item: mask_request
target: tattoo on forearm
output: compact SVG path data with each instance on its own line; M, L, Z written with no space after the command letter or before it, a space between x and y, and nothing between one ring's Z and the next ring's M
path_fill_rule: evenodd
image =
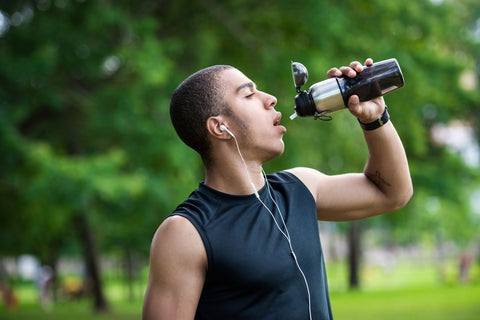
M384 179L380 172L381 171L376 170L374 174L372 173L366 173L366 176L376 185L380 187L385 186L390 187L391 185L389 182Z

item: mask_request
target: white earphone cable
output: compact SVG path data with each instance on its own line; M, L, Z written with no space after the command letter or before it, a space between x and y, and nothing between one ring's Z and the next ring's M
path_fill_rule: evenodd
M311 296L308 282L304 273L301 267L300 266L294 251L291 243L291 239L285 222L283 216L277 203L274 199L272 195L270 190L270 186L265 172L262 167L262 171L269 195L272 201L275 205L278 211L285 229L288 237L287 240L289 244L291 252L295 261L297 267L302 276L305 283L306 290L307 290L309 310L309 316L310 320L312 319L311 302ZM270 212L276 223L276 220L273 215L270 211L268 207L262 202L263 206ZM277 222L277 226L278 228L278 224Z
M255 185L253 183L251 178L245 161L240 150L238 142L235 135L227 128L224 126L225 129L229 135L231 135L234 140L238 153L240 157L245 170L250 184L257 198L260 199L260 197L257 190L256 189Z

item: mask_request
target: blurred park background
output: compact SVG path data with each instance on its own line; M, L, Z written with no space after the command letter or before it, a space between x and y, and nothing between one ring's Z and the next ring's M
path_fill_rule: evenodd
M285 155L265 165L266 172L297 166L308 166L332 174L362 170L368 154L358 123L345 111L334 113L334 121L322 122L302 117L290 122L295 92L289 62L300 61L309 69L309 85L324 79L327 69L356 60L398 58L406 83L404 87L386 96L391 117L405 145L416 192L408 206L397 212L353 223L320 223L321 237L325 253L333 310L336 319L478 319L480 312L480 149L480 2L476 0L309 0L305 1L197 0L156 1L72 0L0 0L0 319L139 319L148 275L149 245L154 232L163 219L196 188L204 173L198 156L180 142L170 124L168 106L171 92L188 74L211 64L233 64L255 81L260 89L275 95L287 130Z

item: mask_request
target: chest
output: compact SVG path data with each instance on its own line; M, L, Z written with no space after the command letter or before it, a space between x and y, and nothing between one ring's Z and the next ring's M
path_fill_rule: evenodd
M298 278L299 274L291 252L289 243L284 234L289 234L296 255L303 264L312 264L314 257L311 250L320 248L317 225L315 219L312 215L281 204L280 207L281 217L278 209L272 203L265 201L271 213L261 203L254 203L248 206L226 209L208 228L208 235L212 253L208 268L207 283L217 287L228 288L250 288L259 287L271 290L281 290L284 284Z

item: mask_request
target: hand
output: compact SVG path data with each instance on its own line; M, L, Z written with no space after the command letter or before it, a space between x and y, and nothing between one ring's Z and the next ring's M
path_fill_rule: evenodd
M352 95L348 101L348 110L363 123L370 123L380 118L385 108L385 103L382 96L368 101L360 102L358 95ZM363 65L357 61L352 61L349 66L343 66L339 68L331 68L327 73L327 77L346 77L353 78L357 76L357 73L363 72ZM373 60L369 57L365 62L365 66L372 66Z

